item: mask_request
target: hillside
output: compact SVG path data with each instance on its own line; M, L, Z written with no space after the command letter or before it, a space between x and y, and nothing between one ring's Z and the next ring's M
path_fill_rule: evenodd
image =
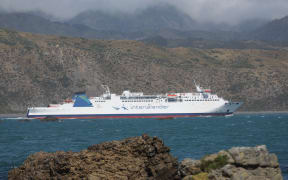
M231 100L240 100L246 102L241 110L287 110L288 106L288 53L287 49L269 50L246 49L242 50L233 49L214 49L206 50L194 48L166 48L148 45L141 42L124 40L109 41L105 40L89 40L81 38L71 38L43 35L36 35L5 30L0 30L0 113L22 112L26 110L27 106L45 106L49 103L58 102L72 95L75 91L87 90L90 95L95 95L103 91L99 85L106 84L110 86L112 92L119 93L126 89L134 91L144 91L145 93L182 92L194 90L193 80L194 79L204 87L210 87L219 95Z
M111 30L96 30L82 24L71 24L63 22L52 21L36 13L0 13L0 28L4 28L11 29L24 32L28 32L41 34L54 35L64 36L77 37L82 37L94 39L110 39L133 38L135 35L132 33L128 34L124 32L120 32Z
M274 20L258 28L258 29L251 33L252 38L260 40L268 41L285 42L286 42L287 45L288 37L288 16L284 17L283 18Z

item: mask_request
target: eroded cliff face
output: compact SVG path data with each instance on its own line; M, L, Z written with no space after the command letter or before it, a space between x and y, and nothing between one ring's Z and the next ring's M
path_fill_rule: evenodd
M245 101L242 110L287 110L288 104L288 75L287 71L288 65L288 49L268 50L257 50L251 49L241 50L219 49L210 49L204 50L188 48L165 48L148 45L135 41L121 41L88 40L81 38L70 38L51 36L35 35L4 30L0 30L0 113L24 112L28 106L46 106L50 103L60 102L64 99L72 96L74 92L85 90L91 95L98 95L102 93L101 84L109 85L112 92L119 93L126 89L148 93L185 92L194 90L193 80L205 87L210 87L215 93L228 99Z

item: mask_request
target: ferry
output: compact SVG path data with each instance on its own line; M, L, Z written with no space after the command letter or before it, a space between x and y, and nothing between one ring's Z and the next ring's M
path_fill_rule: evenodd
M63 103L57 104L51 104L47 107L30 107L27 111L27 117L39 119L47 118L68 119L86 119L119 118L159 118L159 119L183 117L212 116L225 116L232 115L242 104L242 102L234 102L228 101L212 93L210 89L204 89L198 85L195 84L196 88L196 92L180 93L171 93L151 95L146 95L142 92L131 92L127 90L120 95L110 93L109 87L102 85L105 89L105 93L98 97L88 97L84 92L80 93L76 93L72 99L64 101Z

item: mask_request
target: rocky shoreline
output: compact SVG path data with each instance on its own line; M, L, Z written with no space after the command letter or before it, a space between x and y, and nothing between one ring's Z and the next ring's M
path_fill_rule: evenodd
M156 137L151 137L145 134L139 137L133 137L118 141L105 142L100 144L93 145L79 152L66 152L60 151L53 153L39 152L29 156L20 167L10 170L8 174L8 179L87 179L91 180L106 179L146 179L155 179L164 180L168 179L199 180L226 180L230 179L237 180L281 180L283 179L276 154L269 153L265 145L253 147L234 147L228 150L223 150L217 153L205 156L200 160L195 160L188 158L180 162L170 154L170 149L164 145L163 141Z

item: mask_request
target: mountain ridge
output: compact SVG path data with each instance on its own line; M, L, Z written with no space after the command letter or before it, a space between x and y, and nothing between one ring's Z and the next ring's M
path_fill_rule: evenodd
M111 13L100 11L85 11L77 15L71 19L63 20L58 20L53 16L40 12L35 11L35 12L12 13L4 12L0 13L0 27L10 29L21 31L44 34L50 34L75 37L83 37L91 39L125 39L138 40L152 38L155 36L161 36L168 40L194 38L199 38L211 41L231 41L254 40L264 40L258 35L266 26L262 26L267 20L260 19L248 20L241 23L235 26L224 24L207 23L199 22L193 19L188 15L180 11L173 6L165 4L161 4L159 5L150 7L131 13L123 13L117 12Z
M272 21L259 28L252 33L252 38L261 40L266 41L287 42L288 40L288 16L285 16L285 17L278 19Z

